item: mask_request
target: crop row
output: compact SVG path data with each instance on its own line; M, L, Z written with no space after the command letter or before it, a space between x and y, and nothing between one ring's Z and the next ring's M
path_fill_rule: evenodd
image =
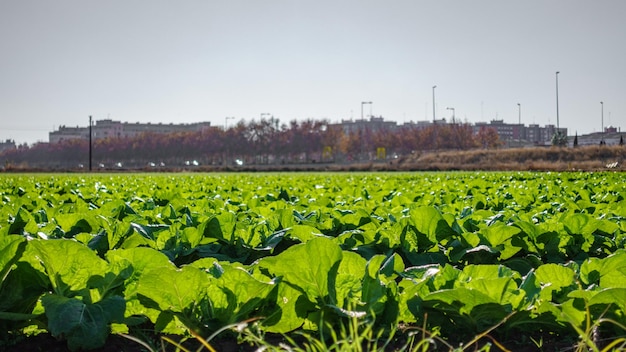
M318 331L355 318L369 321L386 330L400 324L438 329L461 340L497 325L500 336L551 334L575 339L593 323L604 320L607 331L626 326L626 194L622 174L577 174L485 173L423 174L216 175L108 176L16 176L0 178L0 328L9 336L42 329L67 340L71 349L100 347L111 332L127 332L149 321L158 332L207 336L225 326L260 316L259 327L267 332Z

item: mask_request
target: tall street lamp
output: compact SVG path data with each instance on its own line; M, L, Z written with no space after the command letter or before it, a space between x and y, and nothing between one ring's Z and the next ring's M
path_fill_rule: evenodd
M519 103L517 103L518 107L518 124L521 125L521 104Z
M234 119L236 117L225 117L225 121L224 130L225 131L227 130L227 126L228 120Z
M368 104L370 105L370 110L371 112L371 108L372 102L370 101L368 102L361 102L361 120L364 120L363 113L363 105Z
M601 106L601 141L604 142L604 131L603 114L603 101L600 102Z
M91 173L92 169L92 126L93 126L92 121L92 117L90 114L89 119L89 170Z
M433 104L433 124L434 130L433 137L433 141L432 145L434 149L437 149L438 140L437 139L437 132L436 123L435 94L435 90L436 86L435 84L432 88Z
M445 109L453 111L452 112L452 122L454 125L455 121L455 108L453 107L448 107Z
M559 88L558 81L558 76L560 72L558 71L556 71L556 108L557 126L557 133L559 130L559 126L560 128L559 121L559 101L558 86Z
M435 88L438 86L434 85L432 88L433 106L433 123L435 123L436 119L435 99Z

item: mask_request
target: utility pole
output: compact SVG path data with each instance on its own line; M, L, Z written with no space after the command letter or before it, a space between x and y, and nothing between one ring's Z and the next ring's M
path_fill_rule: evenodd
M452 112L452 124L455 124L455 108L453 107L448 107L445 109L453 111Z
M224 131L227 131L227 126L228 120L235 119L235 117L225 117L225 120Z
M432 88L433 106L433 122L434 124L436 120L436 116L435 99L435 88L437 88L437 86L435 84Z
M600 102L601 106L601 141L603 145L604 143L604 132L603 111L603 101Z
M559 122L559 100L558 87L559 89L558 80L558 76L560 72L558 71L556 71L556 108L557 126L557 132L558 132L560 127Z
M432 88L433 108L433 141L432 145L433 149L437 149L437 135L436 116L436 110L435 105L436 107L435 96L435 90L436 86L435 84Z
M361 120L364 120L363 111L363 105L368 104L370 105L370 118L371 116L371 111L372 107L371 109L372 102L370 101L366 102L361 102Z
M89 170L91 173L92 169L92 117L90 114L89 119Z

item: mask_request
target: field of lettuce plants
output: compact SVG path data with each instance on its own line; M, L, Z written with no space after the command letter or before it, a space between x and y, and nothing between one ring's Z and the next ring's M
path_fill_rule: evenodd
M64 341L70 350L101 348L111 335L125 335L133 344L147 328L176 342L195 336L209 351L217 339L236 339L242 346L289 350L345 349L352 342L369 349L438 350L471 348L520 350L521 346L547 347L543 344L559 341L574 350L626 349L626 175L622 173L324 173L308 174L252 173L248 174L148 174L0 175L0 348L44 332ZM282 336L282 345L264 345L270 336Z

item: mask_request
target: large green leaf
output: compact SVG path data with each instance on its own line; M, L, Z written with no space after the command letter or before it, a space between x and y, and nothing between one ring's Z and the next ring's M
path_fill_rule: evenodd
M456 306L460 314L470 314L475 307L483 304L498 303L493 298L483 292L477 290L461 287L458 288L441 290L430 293L423 297L423 301L439 301Z
M599 273L600 275L599 285L603 288L626 288L626 250L622 250L602 260L602 266Z
M487 240L492 247L496 247L505 244L505 242L521 231L520 229L512 226L509 226L503 223L499 222L495 224L481 229L480 232Z
M455 235L455 233L445 220L437 209L429 206L430 207L420 207L410 210L410 221L420 233L426 235L430 241L436 243Z
M315 305L305 298L300 289L288 284L280 283L276 293L276 303L277 309L273 311L271 315L267 316L262 322L266 331L277 333L286 333L294 330L302 326L305 322L308 314L316 309Z
M102 259L98 257L96 253L87 247L75 241L66 239L58 239L56 240L34 240L29 242L27 252L32 250L28 256L23 257L35 268L39 268L48 278L56 294L70 297L74 295L79 291L91 287L89 280L97 276L104 277L109 265Z
M25 233L35 234L38 230L38 226L34 218L29 211L22 207L20 207L17 212L13 220L8 229L8 234L16 234L21 235Z
M622 313L626 312L626 288L620 287L614 288L609 288L602 290L598 292L589 300L588 304L591 305L601 304L604 305L615 305Z
M144 313L144 307L140 305L136 304L138 284L140 278L145 271L156 270L159 268L171 269L172 265L167 256L160 252L154 249L146 247L134 247L136 248L111 250L106 253L106 258L110 264L110 272L115 275L120 279L124 281L124 295L129 304L126 311L132 314L140 314Z
M291 227L288 231L289 236L298 240L303 243L305 243L310 240L320 236L321 232L317 228L307 225L302 225L296 224Z
M234 240L233 236L236 223L236 218L235 214L228 212L224 212L224 213L210 217L210 218L198 226L198 231L202 233L206 237L222 239L226 241L231 242Z
M124 317L125 302L123 298L119 296L109 297L94 304L87 304L78 299L51 294L43 297L42 301L48 320L48 329L53 336L67 339L70 350L87 349L92 349L104 346L110 330L110 324L116 322L121 323Z
M598 227L598 221L591 217L590 215L581 213L574 213L572 214L566 214L562 216L561 221L564 226L565 230L570 234L579 234L585 236L591 236Z
M350 252L343 252L341 261L339 266L335 283L335 290L337 305L342 308L347 309L356 309L358 304L361 300L361 297L367 295L369 291L365 289L363 281L365 273L366 260L356 253Z
M335 297L331 295L331 290L334 290L337 272L342 256L341 248L331 240L323 237L319 237L311 240L306 243L293 246L276 256L263 258L258 263L259 267L266 268L274 277L283 277L283 281L301 289L310 301L314 303L320 301L326 304L336 304Z
M158 305L159 310L181 313L203 299L205 295L205 288L209 282L207 275L198 269L193 267L183 267L177 270L173 265L168 267L157 267L144 271L139 278L137 290L137 294L141 295L148 298Z
M271 291L276 289L277 284L273 281L263 282L257 279L242 268L234 266L229 263L223 263L222 267L223 271L218 279L212 280L212 284L217 285L225 295L212 295L210 290L209 295L214 311L215 317L225 325L236 323L251 317L261 306L268 304L267 298Z
M25 249L26 243L25 239L20 236L16 236L11 235L0 237L0 288L6 277L15 263L21 256Z
M550 301L558 302L573 289L575 289L575 273L572 269L556 264L544 264L535 270L535 276L537 283L541 289L540 298Z

